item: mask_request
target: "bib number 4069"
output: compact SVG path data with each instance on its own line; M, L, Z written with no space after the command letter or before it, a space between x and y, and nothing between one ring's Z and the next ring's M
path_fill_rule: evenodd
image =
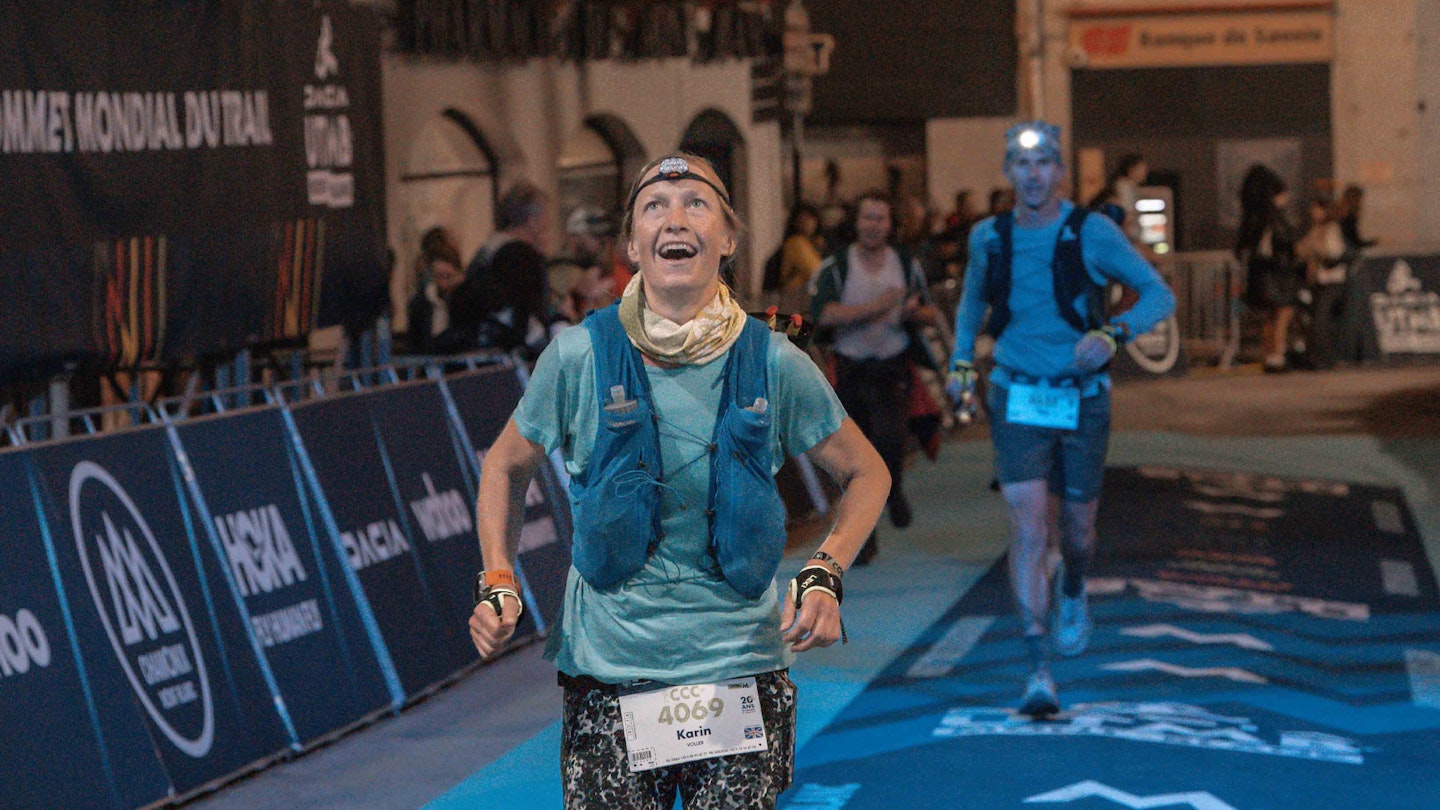
M657 722L669 725L677 723L685 723L694 720L703 720L712 716L717 718L722 716L725 705L723 700L717 697L713 697L706 701L697 699L690 703L682 702L668 703L661 707L658 717Z

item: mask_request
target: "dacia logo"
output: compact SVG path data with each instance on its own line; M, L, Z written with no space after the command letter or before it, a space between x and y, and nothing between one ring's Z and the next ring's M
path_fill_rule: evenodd
M182 752L198 759L211 750L215 725L211 688L195 629L171 569L148 524L123 487L100 465L84 460L72 470L69 485L69 503L75 542L92 600L113 649L136 696L158 728Z

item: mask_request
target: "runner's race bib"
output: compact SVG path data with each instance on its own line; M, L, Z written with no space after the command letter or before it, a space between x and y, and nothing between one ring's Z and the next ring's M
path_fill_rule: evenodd
M1043 427L1072 430L1078 427L1080 405L1080 390L1073 387L1053 387L1041 385L1013 384L1009 386L1006 419L1009 423Z
M626 739L628 764L631 772L639 772L695 760L738 753L768 750L768 742L760 710L756 680L754 676L707 684L675 686L619 697L619 701Z

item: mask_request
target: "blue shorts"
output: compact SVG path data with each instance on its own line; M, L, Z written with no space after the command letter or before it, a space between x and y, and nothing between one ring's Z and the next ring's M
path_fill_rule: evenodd
M1081 503L1097 499L1100 494L1108 443L1111 413L1111 396L1108 388L1102 388L1098 394L1081 399L1078 426L1073 430L1040 427L1010 423L1007 418L1008 387L991 385L987 397L997 480L1002 484L1046 479L1050 491L1067 501Z

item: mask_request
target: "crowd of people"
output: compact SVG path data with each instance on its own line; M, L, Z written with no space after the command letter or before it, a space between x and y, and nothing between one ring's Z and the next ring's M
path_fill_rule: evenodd
M1295 368L1328 369L1337 364L1345 286L1349 269L1364 249L1377 243L1359 236L1359 219L1363 190L1357 185L1347 185L1338 201L1323 193L1316 193L1309 202L1305 224L1295 222L1290 213L1292 195L1286 182L1273 168L1257 163L1247 171L1240 188L1241 220L1234 253L1245 269L1244 303L1262 317L1261 337L1263 369L1268 373L1281 373ZM1293 328L1298 319L1304 329Z

